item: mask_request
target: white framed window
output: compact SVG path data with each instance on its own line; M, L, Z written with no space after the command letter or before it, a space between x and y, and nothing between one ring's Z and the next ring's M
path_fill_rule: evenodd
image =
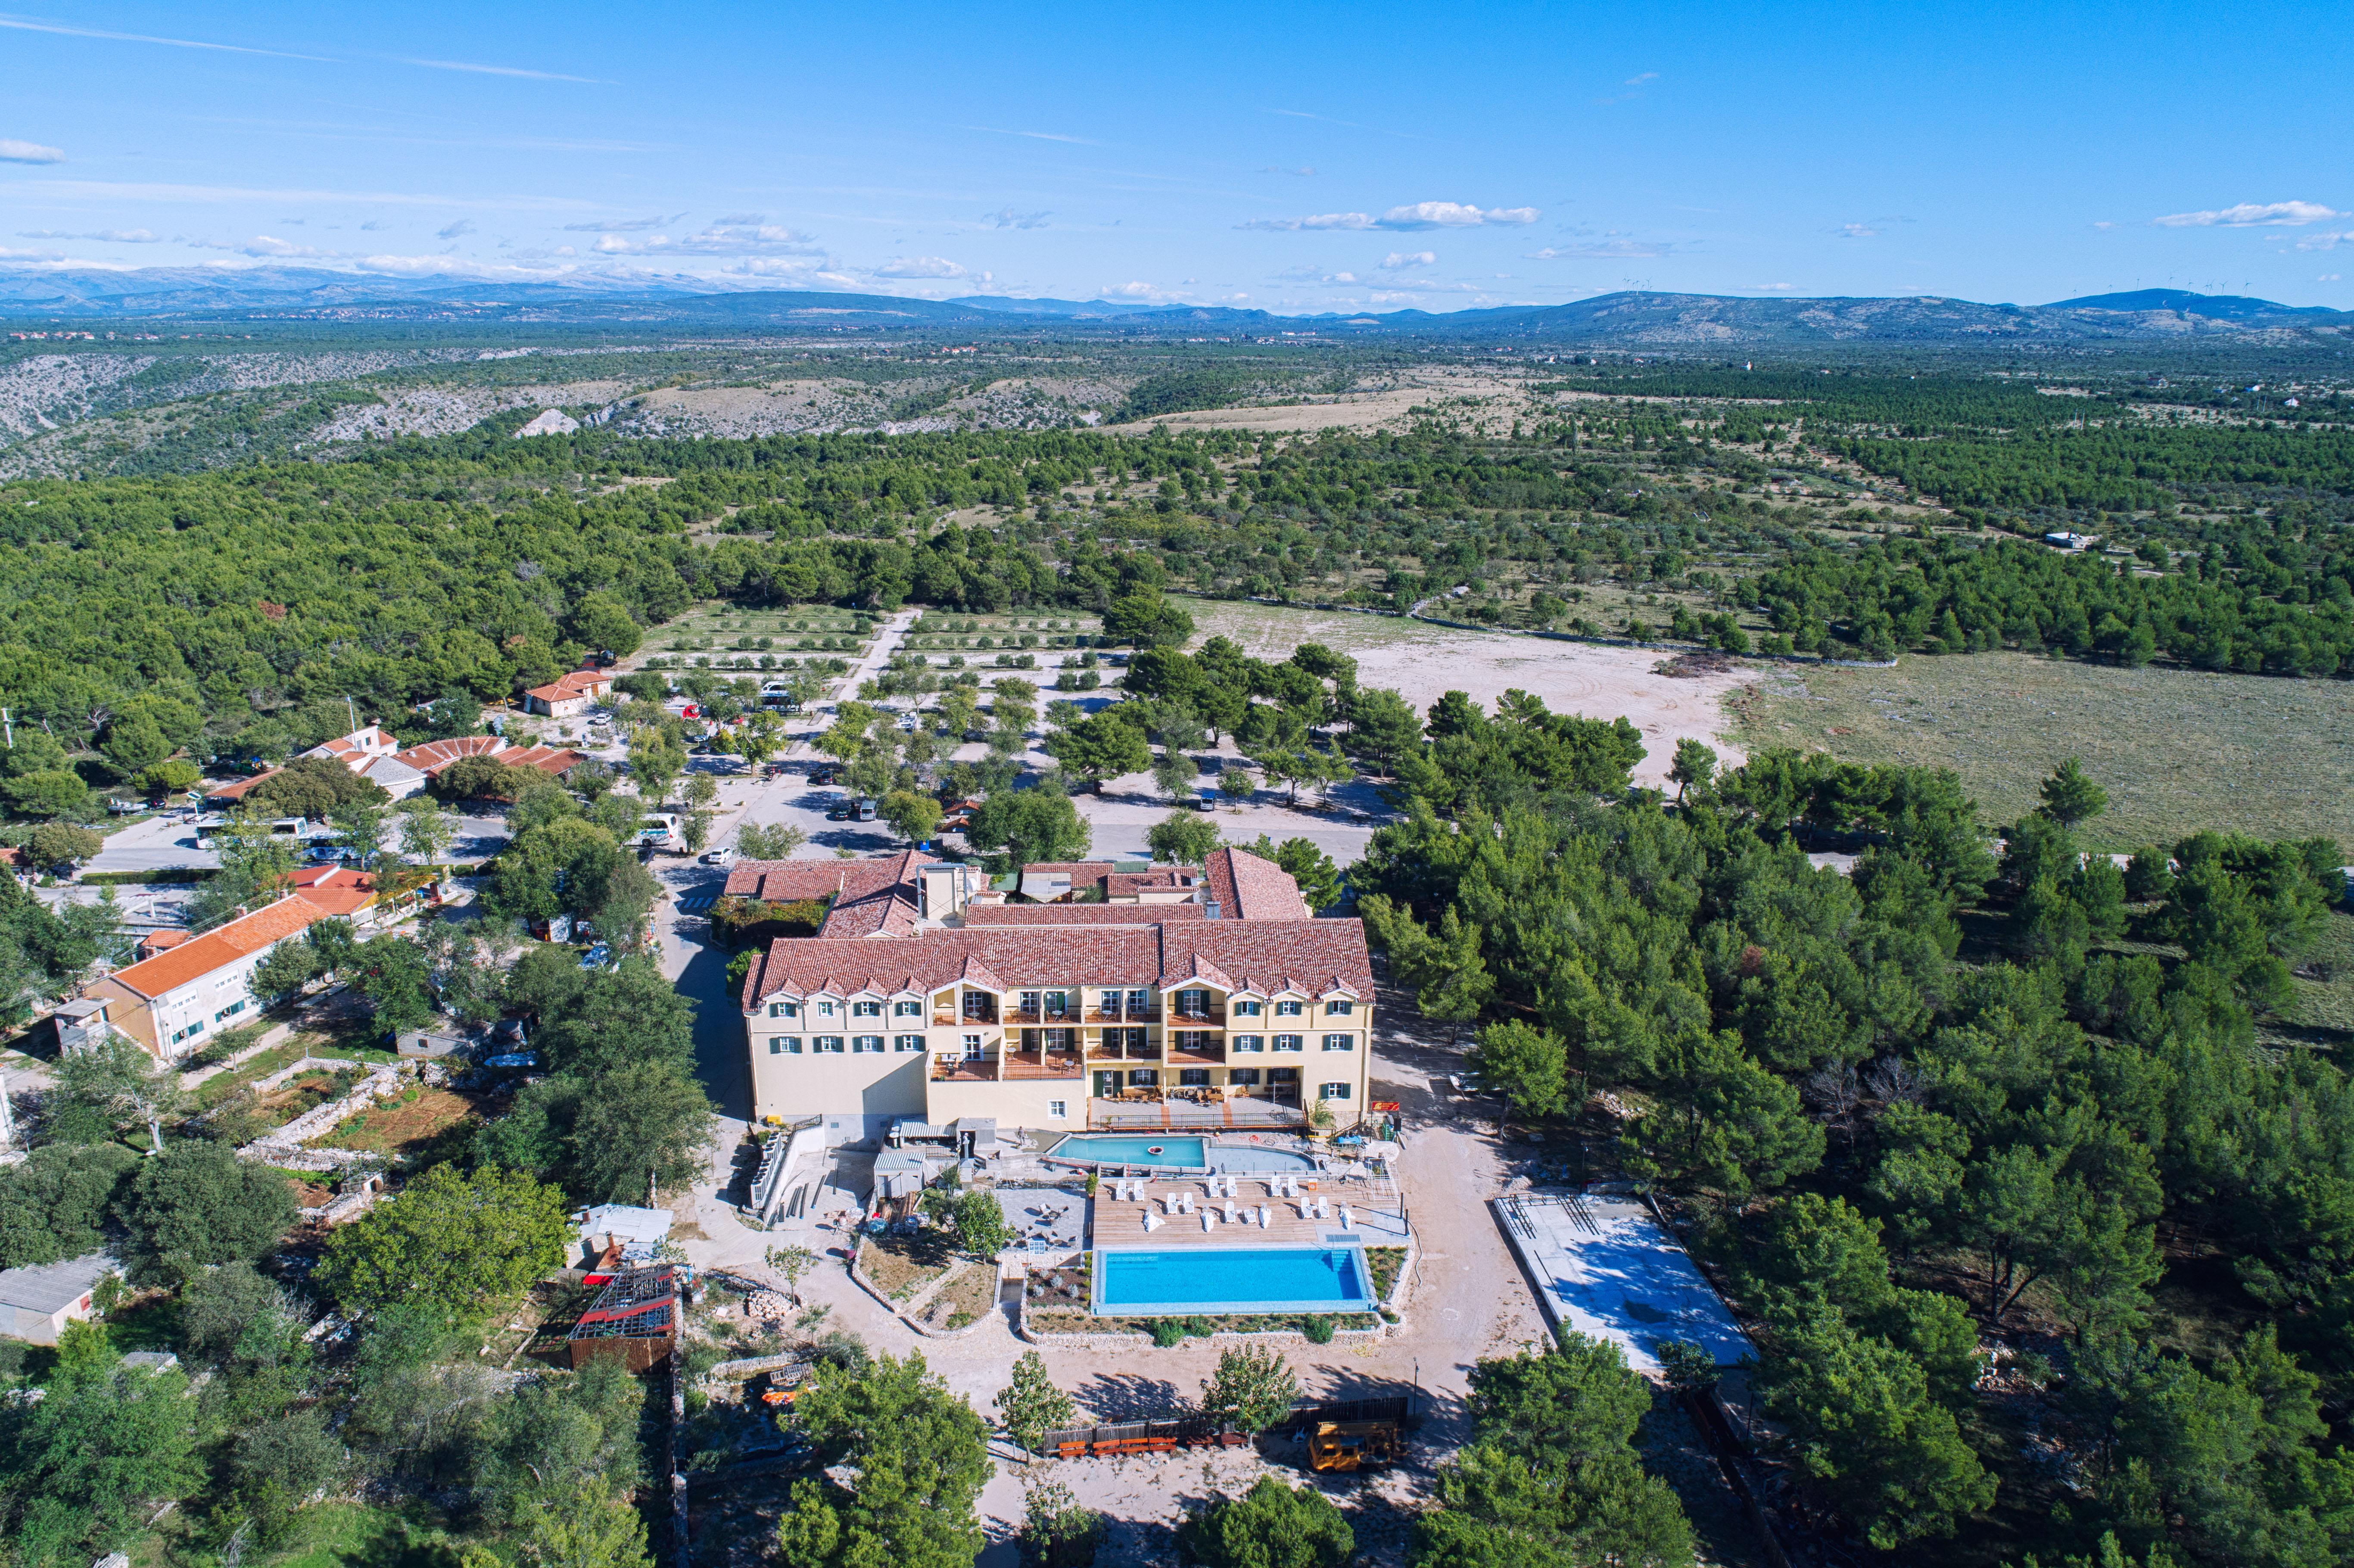
M894 1050L902 1053L925 1051L927 1042L922 1034L898 1034L894 1037Z
M854 1053L862 1054L865 1053L879 1054L885 1050L884 1037L878 1034L862 1034L852 1038L851 1048Z
M852 1016L863 1018L879 1017L883 1015L883 1005L880 1001L861 999L852 1004Z
M843 1037L835 1035L819 1035L812 1038L812 1054L842 1054L844 1049Z
M1278 1017L1295 1017L1303 1015L1304 1005L1300 1001L1295 1000L1278 1001L1275 1009Z
M1202 989L1187 989L1177 991L1175 999L1176 1011L1182 1015L1206 1016L1209 1003L1209 991Z
M836 1016L836 1003L831 1000L821 1000L815 1003L816 1016L828 1019Z
M801 1003L791 1001L778 1001L769 1002L769 1016L772 1018L798 1018L801 1014Z
M1067 1119L1066 1101L1061 1100L1049 1100L1048 1105L1048 1113L1050 1119Z
M1347 1100L1352 1097L1352 1086L1347 1082L1328 1082L1319 1086L1319 1098L1324 1100Z
M983 1036L979 1033L969 1033L963 1035L961 1043L963 1051L969 1055L978 1055L983 1048Z
M922 1015L922 1004L919 1001L910 1000L901 1000L894 1002L893 1012L895 1017L917 1017Z
M1229 1050L1235 1053L1259 1053L1265 1050L1265 1041L1263 1036L1252 1033L1229 1036Z
M1291 1052L1296 1053L1304 1051L1304 1037L1298 1034L1277 1034L1274 1038L1273 1050L1278 1053Z
M769 1038L769 1054L772 1055L802 1054L802 1039L798 1036L773 1036Z
M1261 1015L1264 1004L1255 1000L1236 1000L1231 1005L1231 1011L1237 1016L1257 1017Z
M1347 1033L1326 1033L1322 1039L1322 1049L1327 1052L1342 1052L1353 1050L1353 1035Z
M1335 999L1326 1001L1324 1010L1326 1016L1347 1016L1353 1014L1353 1001L1347 999Z

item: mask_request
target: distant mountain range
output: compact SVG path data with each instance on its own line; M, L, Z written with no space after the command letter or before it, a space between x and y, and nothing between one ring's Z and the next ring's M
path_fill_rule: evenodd
M1146 335L1312 334L1321 336L1516 339L1566 345L1698 349L1838 344L1998 344L2108 341L2168 342L2257 334L2354 345L2354 313L2162 289L2097 295L2030 307L1925 296L1799 299L1621 291L1563 305L1292 317L1222 307L1141 306L1127 302L970 296L943 301L816 291L723 290L688 276L487 283L443 277L403 279L300 267L233 270L193 268L0 273L0 319L36 328L42 321L142 320L365 321L733 331L833 326L987 334L1046 327Z

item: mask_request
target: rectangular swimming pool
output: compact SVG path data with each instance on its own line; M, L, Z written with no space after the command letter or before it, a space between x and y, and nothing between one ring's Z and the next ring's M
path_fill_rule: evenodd
M1240 1175L1285 1175L1313 1171L1315 1163L1310 1157L1291 1150L1237 1143L1214 1143L1205 1137L1177 1134L1070 1134L1059 1141L1044 1157L1050 1161L1086 1165L1194 1171L1212 1171Z
M1345 1248L1194 1248L1167 1251L1119 1248L1098 1249L1093 1275L1093 1309L1101 1314L1143 1316L1231 1313L1344 1313L1374 1311L1377 1307L1362 1249Z

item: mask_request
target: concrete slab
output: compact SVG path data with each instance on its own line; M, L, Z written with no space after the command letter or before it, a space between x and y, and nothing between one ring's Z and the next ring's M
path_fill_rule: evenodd
M1720 1366L1736 1365L1753 1349L1737 1322L1681 1245L1631 1197L1600 1195L1564 1198L1513 1195L1496 1201L1508 1239L1538 1287L1539 1304L1553 1325L1617 1342L1635 1370L1655 1376L1661 1371L1654 1348L1668 1340L1695 1343L1712 1353Z

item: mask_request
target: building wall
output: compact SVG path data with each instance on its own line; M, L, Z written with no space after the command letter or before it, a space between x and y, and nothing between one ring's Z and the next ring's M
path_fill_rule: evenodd
M108 1019L136 1040L152 1054L160 1054L154 1021L146 999L110 977L104 977L90 983L84 991L87 997L106 1001Z
M790 1122L815 1115L842 1120L839 1135L829 1132L829 1145L869 1139L893 1116L918 1117L938 1125L960 1116L992 1117L1008 1127L1084 1128L1097 1070L1155 1069L1163 1092L1182 1087L1185 1064L1169 1059L1168 1034L1177 1023L1170 994L1157 996L1161 1017L1145 1026L1161 1054L1148 1061L1087 1062L1078 1077L1002 1078L1005 1054L1020 1047L1021 1025L934 1021L962 1012L957 992L944 990L919 1019L819 1020L806 1009L800 1019L769 1018L765 1010L745 1020L757 1118ZM1331 1107L1343 1127L1368 1113L1373 1007L1361 998L1347 1016L1326 1016L1321 999L1304 999L1305 1012L1297 1017L1276 1015L1271 999L1257 1018L1230 1015L1208 1033L1226 1045L1225 1064L1205 1066L1210 1087L1225 1087L1235 1068L1257 1069L1265 1090L1270 1068L1296 1069L1303 1112L1324 1097L1324 1085L1346 1085ZM851 1034L882 1032L886 1048L881 1053L817 1054L812 1045L818 1033ZM988 1079L942 1078L937 1072L964 1058L966 1035L978 1034ZM907 1033L921 1033L928 1048L921 1053L896 1051L890 1042ZM1267 1048L1247 1054L1232 1048L1235 1034L1257 1034ZM1076 1025L1083 1051L1099 1040L1102 1024ZM1277 1034L1301 1035L1303 1049L1294 1052L1272 1049ZM771 1039L800 1039L801 1054L771 1052ZM1347 1052L1322 1049L1326 1034L1349 1036ZM1214 988L1213 1005L1224 1012L1230 1000ZM1066 1102L1063 1118L1050 1115L1055 1100Z

